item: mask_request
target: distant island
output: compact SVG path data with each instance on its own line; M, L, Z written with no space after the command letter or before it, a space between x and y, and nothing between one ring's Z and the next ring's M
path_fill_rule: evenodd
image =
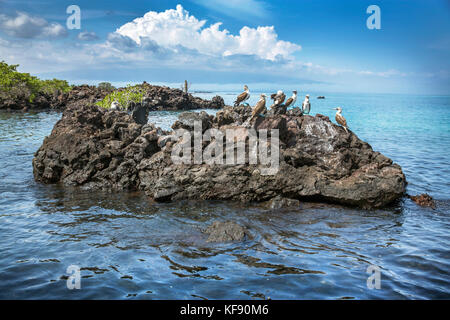
M205 100L179 89L173 89L168 87L151 85L145 82L138 85L132 85L122 88L116 88L107 82L100 83L96 86L88 85L70 85L67 81L58 79L48 80L42 80L27 73L21 73L17 71L18 65L9 65L3 61L0 65L0 110L9 111L25 111L62 110L73 105L84 104L94 104L108 109L113 101L117 101L123 109L127 109L130 103L142 103L150 110L181 110L204 109L221 109L225 104L222 98L218 96L210 100Z

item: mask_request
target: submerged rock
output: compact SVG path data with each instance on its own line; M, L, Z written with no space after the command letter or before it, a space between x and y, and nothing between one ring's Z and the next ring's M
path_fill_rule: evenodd
M247 229L231 221L222 222L216 221L207 228L204 232L209 235L207 242L225 242L238 241L242 241L249 235Z
M300 205L300 201L295 199L284 198L280 196L277 196L270 201L270 208L272 209L291 208L299 207Z
M209 200L236 200L246 202L264 202L278 196L300 201L305 200L323 201L367 208L384 207L405 194L406 180L401 168L390 159L375 151L352 132L347 132L324 116L297 115L292 113L257 118L251 125L260 136L262 129L277 129L279 133L279 155L278 168L269 174L265 173L268 166L261 163L251 164L247 155L243 162L236 164L212 164L187 162L175 164L172 155L183 144L183 139L178 140L173 133L163 131L153 125L142 126L126 113L117 111L108 112L92 105L78 105L66 110L33 159L34 176L36 180L46 183L60 183L98 189L141 189L150 197L158 201L174 201L182 199ZM193 124L196 119L203 124L203 132L209 127L225 135L229 129L235 134L234 140L243 142L248 152L250 129L242 126L251 117L251 107L240 106L236 108L226 107L213 117L203 113L189 113L180 117L173 127L186 129L193 136ZM203 158L208 154L226 162L226 139L221 140L215 137L201 141L200 146ZM270 139L259 144L270 149ZM192 148L191 154L182 152L189 159L194 159Z
M417 204L417 205L425 207L430 207L433 209L437 208L434 200L430 195L426 194L420 194L422 195L414 196L408 196L411 200Z

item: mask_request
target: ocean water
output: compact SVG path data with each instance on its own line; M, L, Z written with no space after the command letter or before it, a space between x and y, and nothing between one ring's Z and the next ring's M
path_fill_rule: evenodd
M44 185L34 182L31 162L34 154L61 115L57 112L14 114L0 113L0 299L418 299L450 299L450 96L430 96L330 94L320 101L312 93L312 114L319 113L329 116L334 121L334 107L341 106L350 127L359 137L402 166L408 181L408 194L428 193L436 199L437 210L419 207L407 199L383 210L361 210L315 203L302 203L298 209L275 211L257 205L245 206L238 203L185 201L168 204L153 204L142 193L94 193L53 185ZM216 220L233 220L248 227L254 238L241 243L209 244L201 230ZM67 269L71 264L81 268L81 290L67 289ZM177 112L153 112L149 119L167 130L177 116ZM368 289L369 266L378 266L381 271L380 289ZM229 105L237 93L220 92ZM198 96L209 98L218 93L205 93ZM258 94L253 94L250 104L256 103Z

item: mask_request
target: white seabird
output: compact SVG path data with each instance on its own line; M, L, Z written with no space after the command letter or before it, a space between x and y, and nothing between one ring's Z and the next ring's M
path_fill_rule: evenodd
M270 98L271 96L271 98L274 102L275 104L275 102L279 96L282 96L280 95L284 92L282 90L278 90L277 93L271 94Z
M118 110L120 109L120 105L116 100L112 102L110 108L110 110Z
M309 100L309 96L308 93L305 97L305 99L302 104L302 110L303 114L309 114L311 109L311 105Z
M272 94L271 97L272 100L274 100L274 103L272 107L281 105L285 100L286 98L286 96L282 90L279 90L276 94Z
M289 98L285 103L285 107L287 108L294 105L296 103L297 97L297 91L293 91L293 93L292 97Z

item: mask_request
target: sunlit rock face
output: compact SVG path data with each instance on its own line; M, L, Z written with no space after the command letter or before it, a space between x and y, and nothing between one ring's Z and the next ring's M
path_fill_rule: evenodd
M173 201L183 199L207 200L212 199L260 202L279 197L302 201L306 200L323 201L367 208L383 207L402 197L405 192L406 180L401 168L390 159L377 152L351 132L346 133L343 128L334 124L326 117L319 115L314 117L291 114L260 117L250 124L251 110L241 105L236 108L226 107L214 116L190 113L182 115L173 127L174 131L164 131L151 124L140 125L126 112L104 110L93 105L76 105L66 110L61 119L36 153L33 162L35 180L45 183L59 183L94 189L121 190L142 190L150 197L158 201ZM175 163L173 159L174 150L184 141L175 134L175 129L183 129L188 136L195 137L192 124L196 120L203 125L199 136L205 136L211 128L226 135L228 129L235 133L234 140L243 142L247 151L250 147L247 132L254 130L259 135L262 130L277 130L279 138L279 151L278 168L271 174L262 174L267 165L257 163L253 165L246 156L244 163L236 164L180 163ZM211 138L200 142L200 152L226 158L226 140ZM266 147L270 150L272 142L268 139Z

